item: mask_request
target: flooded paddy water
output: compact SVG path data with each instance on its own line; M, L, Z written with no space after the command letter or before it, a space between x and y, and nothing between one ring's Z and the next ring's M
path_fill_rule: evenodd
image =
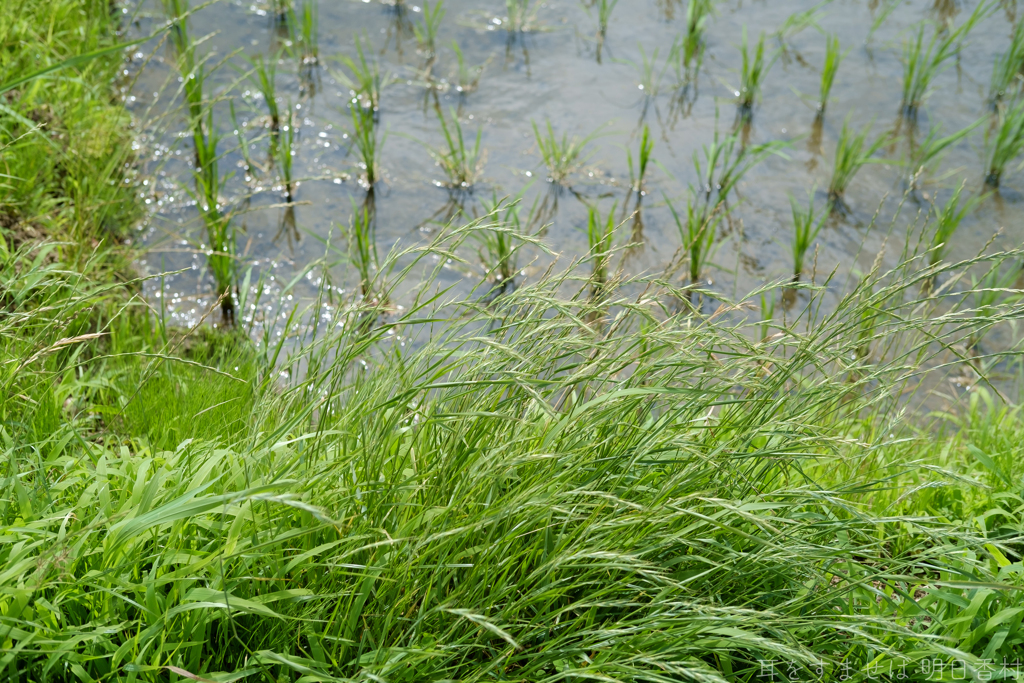
M493 198L520 198L520 230L540 236L553 254L528 246L517 256L517 279L536 277L556 259L564 265L589 253L587 229L591 206L602 219L614 211L616 249L615 266L636 274L661 272L678 257L681 237L672 209L684 216L688 193L703 191L694 158L706 169L705 149L731 139L753 156L759 145L772 145L734 187L728 219L716 226L712 256L702 274L707 288L730 299L794 274L792 197L805 208L810 195L819 211L826 207L836 148L845 122L854 132L868 127L867 145L886 132L893 135L856 174L808 250L803 273L819 282L835 270L823 301L835 304L851 280L869 270L881 251L884 265L897 264L905 241L917 241L923 213L945 204L962 183L964 200L988 193L963 220L944 252L947 260L967 259L986 248L1019 247L1024 241L1024 173L1011 161L996 193L986 186L986 138L995 119L989 90L995 62L1008 50L1017 16L1016 1L990 2L980 18L975 0L754 0L694 2L709 7L694 56L687 65L681 44L686 33L689 0L622 0L589 4L566 0L444 0L432 50L423 39L437 6L417 0L296 2L293 23L268 3L223 0L193 7L187 23L206 73L205 98L214 103L212 125L223 136L217 149L223 181L217 195L236 232L238 280L247 284L241 318L289 314L265 303L280 295L297 304L317 296L321 270L306 271L332 244L328 272L338 297L358 291L359 271L349 262L346 236L354 211L366 206L377 253L428 241L448 224L484 214ZM144 245L143 271L184 271L147 282L145 294L181 324L193 324L215 305L206 236L193 186L193 151L175 51L168 40L153 39L139 48L132 62L129 101L136 118L142 186L152 212L136 240ZM977 18L932 77L915 118L903 115L904 47L923 28L924 46L971 20ZM375 114L380 177L370 187L355 136L353 71L342 60L360 60L379 65L380 95ZM479 177L469 188L454 188L428 148L445 147L441 115L451 135L456 117L469 148L480 134ZM549 125L556 136L589 138L579 164L560 184L552 183L533 129ZM475 245L443 268L440 283L463 295L478 289L489 273ZM925 140L954 133L981 122L944 151L908 196L909 159ZM749 112L739 108L744 39L751 62L763 34L765 74ZM254 57L272 67L282 132L272 136L267 106L252 75ZM144 37L167 23L166 3L146 2L134 9L131 34ZM837 38L842 57L823 117L818 115L820 83L829 37ZM310 7L318 60L303 56L302 13ZM639 197L635 181L645 128L653 145ZM292 141L290 172L272 147ZM1006 348L1017 342L1003 330L989 342ZM265 290L258 310L251 309L260 279Z

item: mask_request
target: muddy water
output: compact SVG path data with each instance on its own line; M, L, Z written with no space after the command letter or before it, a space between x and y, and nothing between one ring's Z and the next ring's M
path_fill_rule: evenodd
M273 55L283 40L264 4L222 0L197 11L190 24L194 39L211 33L199 49L218 67L207 88L222 98L215 116L224 133L222 170L236 173L225 187L225 203L236 211L242 269L277 291L325 253L324 239L341 246L339 228L368 194L358 181L357 155L350 148L349 90L335 78L336 55L354 55L357 33L394 82L383 91L379 121L387 133L380 161L386 175L374 192L378 251L425 241L459 207L469 214L482 212L481 200L522 194L524 207L545 204L546 241L564 262L586 253L587 203L619 212L630 197L627 151L636 156L641 125L649 125L655 148L641 208L643 246L628 253L625 268L636 273L660 271L675 253L680 240L663 196L684 204L686 186L697 181L692 157L716 135L733 129L742 32L767 34L768 51L776 54L746 134L750 144L789 140L783 155L770 157L741 180L729 228L723 231L709 276L713 287L731 296L792 273L790 194L804 201L811 190L823 206L836 142L845 118L855 127L871 124L875 136L900 125L903 42L922 20L965 20L975 0L916 0L902 2L871 32L887 1L836 0L822 7L817 24L780 39L775 33L792 14L815 7L813 0L721 0L707 26L706 52L696 83L681 101L674 69L665 61L685 19L685 4L674 0L618 0L599 54L596 38L597 11L570 0L537 3L534 30L514 35L503 29L504 3L493 0L445 0L433 90L423 87L423 63L411 29L424 15L416 0L397 5L345 0L319 1L319 66L312 82L302 83L296 58L283 56L277 68L278 101L296 114L294 206L288 209L277 171L268 167L246 183L226 100L231 97L253 160L267 167L263 104L229 64L245 65L242 55ZM994 59L1008 44L1017 3L1005 1L972 31L958 57L937 77L913 132L903 123L901 142L882 150L886 161L862 168L847 191L848 213L831 218L817 240L816 271L837 270L835 297L849 275L868 270L888 234L887 261L894 262L915 214L965 181L969 192L982 192L984 124L955 147L892 224L905 190L903 167L908 135L919 139L938 126L947 135L988 114L987 92ZM178 87L172 52L154 42L138 51L132 104L140 130L139 145L153 214L138 237L148 248L143 266L151 271L187 269L147 287L153 300L163 292L171 317L190 323L211 306L201 226L188 193L190 144L175 94ZM963 222L948 252L950 258L970 257L1002 227L996 245L1017 246L1024 240L1024 172L1008 175L999 191ZM484 178L472 194L454 197L437 183L444 179L424 146L442 144L436 108L457 110L468 137L480 128L486 156ZM585 167L568 181L572 191L557 192L547 183L530 124L547 119L556 131L584 136L600 129ZM838 35L845 54L821 128L814 127L820 69L824 58L826 32ZM457 65L451 42L456 40L468 65L483 65L478 89L465 96L443 86ZM468 293L484 275L470 249L466 265L450 264L445 281ZM140 6L132 31L143 36L163 22L157 2ZM330 271L337 289L350 291L357 280L336 253ZM318 277L309 274L289 291L295 302L314 295ZM547 265L545 256L524 269L525 277ZM651 60L656 79L642 79L644 60ZM880 206L879 225L870 226Z

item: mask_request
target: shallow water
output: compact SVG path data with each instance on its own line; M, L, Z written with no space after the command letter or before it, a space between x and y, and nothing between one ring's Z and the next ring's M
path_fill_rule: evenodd
M886 2L837 0L823 6L817 23L781 40L775 33L792 14L815 7L813 0L718 1L717 15L708 21L704 62L683 103L668 54L684 23L685 5L673 0L620 0L615 6L598 60L595 10L569 0L552 0L537 6L535 31L511 34L503 28L504 3L475 0L446 0L434 79L448 79L456 63L451 41L457 41L470 65L484 64L478 89L467 95L424 88L413 25L422 21L422 9L410 0L396 6L363 1L321 0L319 7L319 66L312 88L300 82L297 59L284 55L277 68L278 101L296 114L294 207L289 211L276 171L268 169L246 184L226 101L231 95L254 159L263 164L268 153L263 105L235 69L221 65L207 86L223 98L215 113L224 132L222 171L236 171L225 191L225 205L246 211L235 218L243 273L252 267L251 284L265 276L271 295L324 255L327 236L342 250L331 257L330 277L339 290L351 290L357 280L344 262L340 226L347 225L354 205L367 198L350 144L349 92L334 76L337 55L354 55L357 32L395 82L383 90L379 121L387 133L381 157L385 178L374 190L378 251L428 240L459 204L467 214L482 213L482 199L523 194L523 207L547 203L545 240L564 263L586 254L587 203L598 205L602 214L636 200L629 186L627 151L636 156L641 125L648 124L655 143L641 207L642 246L624 253L624 267L632 273L660 272L675 254L680 238L663 197L684 205L686 187L697 180L692 157L718 133L728 135L735 123L741 36L766 33L768 51L776 54L745 135L751 145L777 140L790 141L783 154L769 158L742 178L729 224L722 230L709 281L722 295L734 296L792 274L790 194L803 203L813 189L818 207L824 206L836 141L845 119L856 127L872 124L872 136L900 127L900 141L881 150L879 162L860 169L845 197L849 212L830 218L807 261L819 279L835 269L833 302L852 275L867 271L885 243L885 263L895 263L917 213L946 198L964 180L970 193L982 193L985 123L951 149L917 195L904 202L906 145L939 127L946 135L989 115L988 84L996 55L1007 48L1017 2L1002 2L970 34L958 57L935 79L914 131L900 116L903 43L923 20L962 22L975 7L974 1L926 0L904 1L868 36ZM140 128L139 151L153 214L138 237L148 248L142 265L150 272L187 269L146 286L151 300L164 292L172 318L191 324L212 305L202 252L203 235L188 189L190 148L171 50L153 41L136 53L132 106ZM283 41L265 5L221 0L196 12L190 23L193 38L213 33L202 45L214 64L224 60L243 66L242 54L273 55ZM962 224L946 254L951 260L973 256L1001 229L994 246L1019 246L1024 241L1023 172L1015 173ZM468 138L480 127L487 160L483 179L470 194L455 196L438 184L443 178L425 147L443 142L436 107L457 109ZM583 136L601 130L589 147L592 155L562 193L547 182L530 125L549 120L556 131ZM826 33L836 33L845 52L822 126L815 130L815 111ZM450 264L443 282L468 293L484 276L471 249L464 265ZM144 36L162 23L158 2L142 4L131 31ZM318 276L301 277L287 295L299 302L316 294ZM538 253L520 258L524 278L546 267L549 258ZM640 88L645 58L664 76ZM620 228L617 244L628 242L629 224Z

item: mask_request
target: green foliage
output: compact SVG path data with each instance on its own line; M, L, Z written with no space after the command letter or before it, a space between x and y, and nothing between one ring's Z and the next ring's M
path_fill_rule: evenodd
M452 47L457 59L457 66L452 80L456 83L456 89L459 94L463 96L467 95L473 92L477 89L486 64L483 64L472 67L466 64L464 56L459 46L457 41L452 41Z
M948 136L941 136L941 125L937 125L931 128L925 138L912 147L908 164L909 171L908 178L908 187L912 190L916 188L924 175L933 171L946 149L963 139L986 119L981 118L975 122Z
M699 209L700 200L690 196L687 201L685 217L681 218L672 203L665 197L666 203L670 209L680 237L681 247L685 256L691 285L697 285L701 280L709 262L716 249L717 228L725 212L724 207L720 205L709 211Z
M261 53L249 58L252 69L249 77L251 82L258 90L266 104L272 134L277 135L280 130L280 112L277 99L276 86L276 68L278 59L276 55L266 60Z

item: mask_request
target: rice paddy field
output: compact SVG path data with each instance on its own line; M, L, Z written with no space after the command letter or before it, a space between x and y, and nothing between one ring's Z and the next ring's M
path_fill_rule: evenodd
M0 674L5 681L519 682L1016 681L1024 668L1024 368L1021 355L1024 277L1024 18L1015 1L551 0L358 1L1 0L0 23Z

